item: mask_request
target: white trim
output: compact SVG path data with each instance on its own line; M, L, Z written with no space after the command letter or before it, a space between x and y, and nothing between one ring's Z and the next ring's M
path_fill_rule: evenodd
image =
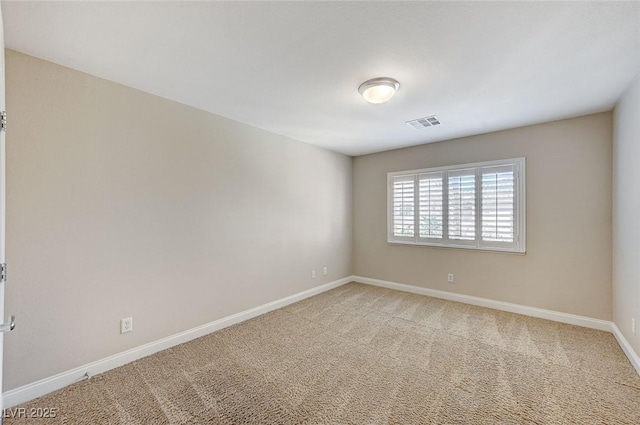
M612 322L593 318L527 306L472 296L420 287L394 282L358 276L352 276L353 281L365 284L444 299L524 315L574 325L605 331L612 333L623 351L636 371L640 376L640 358L620 331L616 324Z
M444 299L524 315L538 318L610 332L613 334L621 348L636 371L640 376L640 356L637 354L614 322L566 313L549 310L472 296L420 287L388 281L358 276L351 276L353 281L365 284Z
M456 171L466 169L476 169L474 168L502 165L511 165L516 161L525 160L525 157L518 157L514 158L506 158L497 160L478 162L474 163L456 164L444 166L417 169L396 171L387 173L388 176L393 176L409 174L420 174L444 171Z
M612 332L611 322L572 314L543 309L527 306L461 294L420 287L376 279L358 276L352 276L353 280L357 282L385 288L392 289L454 301L518 314L550 320L563 323L581 326L589 328Z
M387 177L387 244L402 244L419 246L442 247L461 249L470 249L482 251L526 254L526 157L513 158L466 164L453 165L430 168L388 172ZM514 173L514 242L493 242L485 241L482 237L482 178L484 168L507 166L512 168ZM450 177L461 175L474 176L475 184L475 209L476 235L474 240L451 239L449 235L449 202L448 198ZM424 174L437 174L441 174L443 195L442 202L443 207L442 226L443 233L442 238L422 238L419 231L420 211L419 199L420 187L420 176ZM394 212L395 188L394 181L398 177L404 181L409 182L413 181L414 198L413 203L413 236L394 236Z
M393 282L358 276L349 276L224 318L123 352L26 385L3 393L5 408L13 407L67 386L83 379L85 373L96 375L150 355L266 313L343 285L351 281L459 302L575 325L612 332L617 341L635 369L640 375L640 358L614 323L597 319L472 296L431 289Z
M195 339L227 327L247 320L343 285L354 280L350 276L262 305L182 332L114 355L26 385L3 393L5 408L12 407L34 399L84 379L85 372L92 376L115 368L158 352Z
M617 341L626 355L638 374L640 375L640 356L638 356L627 340L621 332L615 323L611 323L611 330Z

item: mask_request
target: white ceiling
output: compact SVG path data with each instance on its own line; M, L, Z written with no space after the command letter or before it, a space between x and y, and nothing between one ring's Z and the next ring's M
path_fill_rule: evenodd
M499 130L612 109L619 96L640 72L640 2L487 3L483 2L156 2L2 2L7 47L296 139L350 155L356 155ZM366 79L383 76L395 77L402 85L390 103L379 105L366 104L356 89ZM443 125L419 130L406 125L405 121L436 113Z

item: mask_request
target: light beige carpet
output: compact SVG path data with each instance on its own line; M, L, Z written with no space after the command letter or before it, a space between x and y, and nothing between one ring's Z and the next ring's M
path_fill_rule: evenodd
M58 407L57 419L31 419L31 423L46 424L463 424L640 424L640 379L610 333L603 332L406 293L353 283L135 362L35 400L23 407ZM6 425L29 422L8 419Z

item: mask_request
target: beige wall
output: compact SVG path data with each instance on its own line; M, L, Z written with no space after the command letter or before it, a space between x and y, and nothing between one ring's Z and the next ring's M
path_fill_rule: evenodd
M354 274L363 276L515 303L611 321L611 204L612 113L603 113L583 117L363 156L354 158ZM526 156L527 254L523 255L440 248L393 245L386 243L386 172ZM455 273L455 283L447 284L446 273Z
M640 356L640 226L638 222L640 215L640 76L618 103L614 111L614 142L613 157L614 161L613 178L614 187L613 194L613 320L636 352ZM636 319L638 329L635 336L631 331L631 317Z
M11 119L8 137L8 203L7 256L12 277L7 289L7 310L19 317L19 328L5 338L5 391L196 326L340 278L353 274L612 320L611 255L612 113L606 113L364 156L353 159L8 50L7 55L7 101ZM525 156L527 160L527 255L390 245L386 241L386 172L497 159ZM638 214L638 193L629 182L638 180L638 124L629 117L638 115L638 84L616 109L616 165L617 191L626 195L616 201L618 226L617 246L625 253L616 257L616 322L638 351L637 341L630 338L628 314L640 316L638 283L638 236L629 221ZM134 316L134 333L119 335L119 319ZM329 276L311 280L309 270L329 266ZM456 283L446 284L446 273L455 273Z
M7 51L7 102L12 127L7 137L8 165L7 257L11 272L5 308L18 317L18 328L5 338L5 391L107 356L351 274L352 159L44 61L12 51ZM129 316L134 318L134 332L120 336L119 319ZM311 279L310 270L329 266L329 275Z

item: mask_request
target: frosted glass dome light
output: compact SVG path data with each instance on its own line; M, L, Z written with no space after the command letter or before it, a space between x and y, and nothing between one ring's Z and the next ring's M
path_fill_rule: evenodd
M376 78L368 80L361 84L358 90L359 92L367 102L374 104L384 103L390 100L398 89L400 85L398 81L394 79L386 77Z

